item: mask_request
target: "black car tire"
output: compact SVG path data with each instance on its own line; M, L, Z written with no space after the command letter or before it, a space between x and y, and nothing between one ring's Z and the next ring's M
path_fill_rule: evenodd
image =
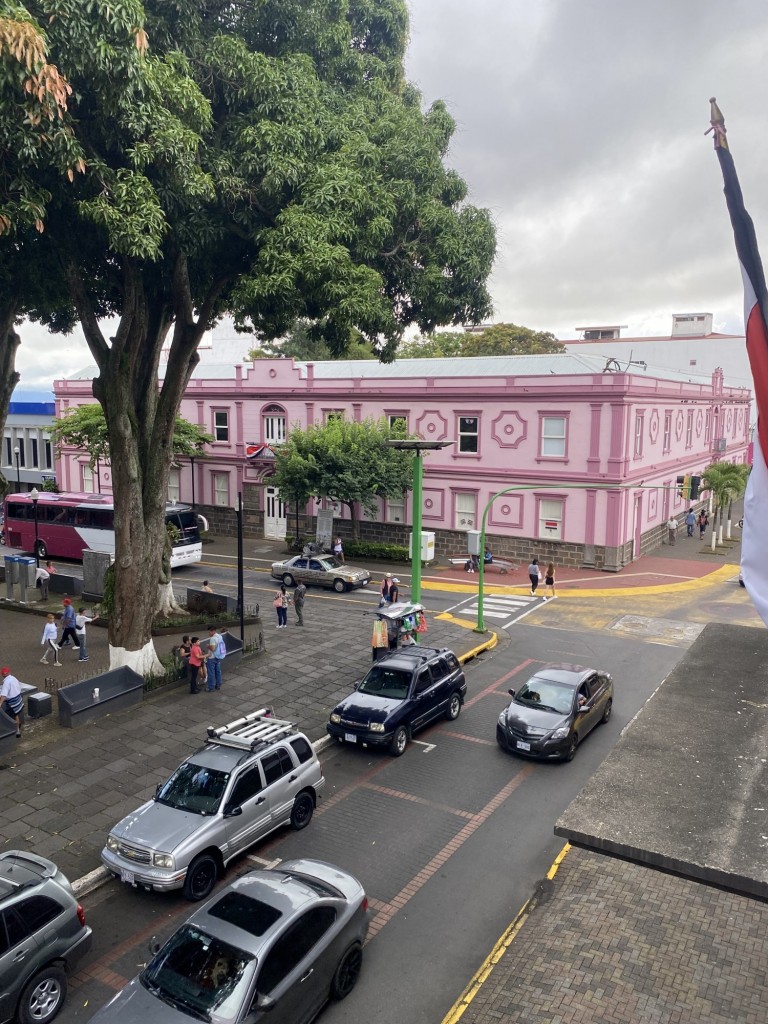
M218 877L218 866L214 857L209 854L201 854L193 860L187 872L183 888L183 894L188 900L197 902L206 898L212 890Z
M362 947L357 942L345 952L336 968L331 985L331 994L332 998L339 1001L343 999L350 993L357 983L361 970L363 955Z
M446 719L450 721L455 721L460 715L462 703L460 695L458 691L455 691L451 694L445 714Z
M389 750L391 756L398 757L402 755L407 747L408 739L408 731L405 726L401 726L396 729L391 740Z
M600 720L600 724L604 724L608 722L611 716L612 710L612 699L609 698L607 702L602 716Z
M568 762L572 761L574 759L578 745L578 736L574 733L571 737L567 751L563 759Z
M314 809L314 802L310 794L306 792L298 793L291 812L290 822L291 828L296 831L304 829L310 822L312 818Z
M293 576L289 573L285 573L282 577L283 584L287 587L293 586L295 582Z
M347 589L347 585L344 580L338 578L333 581L333 588L335 592L339 593L343 593Z
M18 1018L21 1024L45 1024L55 1016L65 1001L67 989L66 975L62 968L51 964L32 978L23 991L18 1009Z
M43 560L47 559L48 551L47 546L44 541L38 540L35 546L37 560Z

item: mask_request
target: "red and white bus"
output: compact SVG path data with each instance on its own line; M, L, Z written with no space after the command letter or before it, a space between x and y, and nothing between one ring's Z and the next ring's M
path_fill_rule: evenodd
M114 554L115 545L113 496L92 493L56 493L44 491L39 493L36 510L29 493L9 494L5 500L5 540L8 546L35 553L39 559L54 557L82 560L84 550L89 549ZM189 505L170 502L166 506L166 524L173 527L171 568L200 561L202 556L199 519Z

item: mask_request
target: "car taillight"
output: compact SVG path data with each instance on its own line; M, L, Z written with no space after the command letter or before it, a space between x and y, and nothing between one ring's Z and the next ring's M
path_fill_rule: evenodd
M85 927L85 915L83 907L79 903L77 906L77 916L81 926Z
M363 899L362 904L362 908L364 912L367 912L368 910L369 905L367 896L364 896Z

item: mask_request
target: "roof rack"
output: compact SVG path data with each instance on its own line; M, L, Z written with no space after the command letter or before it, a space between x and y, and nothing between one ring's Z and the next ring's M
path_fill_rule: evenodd
M260 745L268 743L295 731L296 725L286 720L280 720L273 717L271 708L266 707L219 727L207 727L206 743L219 743L219 744L252 751Z

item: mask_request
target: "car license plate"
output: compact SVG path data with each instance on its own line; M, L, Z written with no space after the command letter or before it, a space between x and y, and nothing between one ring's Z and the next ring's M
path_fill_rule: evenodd
M516 741L516 748L525 751L530 751L531 747L531 744L526 742L520 741Z
M349 733L345 733L344 738L346 742L355 743L357 739L356 735Z
M362 585L365 586L367 586L369 582L369 580L365 579L367 580L362 581Z
M131 884L135 884L135 877L133 872L125 869L121 869L121 881L127 883Z

